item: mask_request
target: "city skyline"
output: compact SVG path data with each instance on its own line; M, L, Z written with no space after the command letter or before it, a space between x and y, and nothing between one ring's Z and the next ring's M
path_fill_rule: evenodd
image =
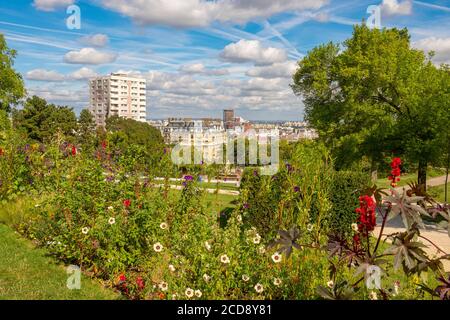
M172 6L152 1L129 1L130 5L115 1L36 0L32 1L18 1L2 3L0 10L0 32L4 34L10 46L18 51L15 68L23 75L29 94L36 94L53 103L72 106L77 113L89 106L88 78L118 72L124 72L147 79L147 119L161 119L177 116L198 118L207 117L221 118L223 109L232 109L247 120L302 120L303 105L300 98L294 96L289 86L291 76L295 69L296 62L315 46L328 41L341 41L350 36L353 25L368 17L367 6L381 4L382 27L408 27L413 45L424 50L435 50L435 63L450 62L450 1L434 1L430 2L385 0L380 1L219 1L214 3L196 0L170 2ZM81 12L81 30L69 30L66 26L66 7L71 4L79 5Z

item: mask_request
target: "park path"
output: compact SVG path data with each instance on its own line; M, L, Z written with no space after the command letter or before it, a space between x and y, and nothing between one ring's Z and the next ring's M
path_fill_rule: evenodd
M420 234L431 241L446 253L450 253L450 238L446 230L438 229L434 224L426 223L425 221L425 229L420 228ZM383 239L385 239L387 235L399 232L404 232L406 229L403 224L401 217L399 216L387 222L385 227L383 231ZM428 246L424 249L427 254L431 257L438 254L437 249L427 241L423 239L417 240ZM381 229L381 218L377 222L377 227L375 227L374 234L377 238L379 236ZM450 272L450 260L442 260L444 267L447 272ZM443 255L441 253L438 255Z
M445 185L446 177L445 175L441 176L428 179L427 182L427 187L431 187ZM409 188L407 184L406 186L404 186L396 187L395 190L399 192L403 190L403 188ZM449 182L450 180L450 175L449 177Z
M442 250L447 253L450 253L450 238L446 230L438 229L435 224L425 222L425 229L420 230L422 236L424 236L435 244ZM385 235L400 232L404 232L406 229L403 224L401 217L399 216L387 222L382 235ZM443 185L445 184L446 176L435 177L427 180L427 187L431 187ZM428 246L425 250L430 256L437 255L437 249L426 240L419 240ZM380 233L381 227L381 219L378 219L377 226L374 231L374 234L377 238ZM445 270L450 272L450 261L446 260L443 260ZM394 189L399 192L403 192L403 188L408 189L408 186L402 186Z
M240 192L236 190L229 190L219 189L217 190L218 194L229 195L235 196L239 196ZM199 187L199 189L204 190L209 193L213 193L212 194L216 193L216 189L207 188ZM170 185L171 190L172 189L181 190L185 187L181 185ZM155 187L164 187L164 185L162 184L156 184Z

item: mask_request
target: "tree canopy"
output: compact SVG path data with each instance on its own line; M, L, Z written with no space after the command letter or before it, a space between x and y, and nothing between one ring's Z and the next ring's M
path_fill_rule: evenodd
M353 35L341 45L333 43L325 44L315 48L301 61L293 78L294 82L292 86L294 93L303 96L305 107L305 117L318 132L321 139L332 148L337 163L344 167L365 156L371 159L374 167L388 155L404 155L419 165L419 183L425 183L427 164L439 157L442 141L443 131L449 130L446 121L449 112L449 72L446 66L437 67L431 62L431 57L411 47L408 31L395 29L370 29L362 24L354 27Z
M25 91L23 81L21 75L13 69L14 60L16 56L16 51L8 47L5 40L3 35L0 32L0 110L3 110L7 112L11 111L11 106L18 104L20 99L25 96Z
M50 138L59 131L66 136L74 136L77 128L77 120L72 108L65 106L57 106L53 104L48 104L46 100L36 96L27 99L24 105L24 108L20 110L14 110L13 115L13 123L16 128L23 130L27 133L28 137L34 140L42 142Z

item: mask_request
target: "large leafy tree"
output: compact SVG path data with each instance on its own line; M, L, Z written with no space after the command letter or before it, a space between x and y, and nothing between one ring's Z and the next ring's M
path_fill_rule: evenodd
M0 110L3 110L7 112L11 111L11 106L18 104L19 100L24 97L25 91L23 81L21 75L13 69L14 59L16 55L16 51L9 48L8 47L3 35L0 33Z
M152 156L156 154L160 154L163 150L164 142L160 131L145 122L141 122L116 116L111 116L106 121L106 131L111 132L110 141L123 150L126 150L133 145L142 147L147 155Z
M426 166L439 156L440 150L438 141L441 133L445 128L444 115L449 113L448 98L448 72L443 68L437 68L423 52L411 48L409 35L406 29L401 30L395 29L372 30L363 25L354 26L353 35L341 45L330 43L315 48L303 59L299 63L299 67L294 76L293 91L304 98L306 119L318 130L320 136L333 150L338 163L346 167L363 155L371 159L374 168L387 155L394 153L398 155L406 155L419 165L419 183L424 184L426 180Z
M53 104L48 104L46 100L36 96L27 99L24 105L24 108L20 110L14 110L13 115L13 121L15 128L25 131L31 139L42 142L51 138L58 132L60 132L66 136L74 136L77 128L77 119L72 109L66 106L57 106Z
M91 112L87 109L83 109L80 114L78 121L78 140L83 146L88 147L92 147L94 144L96 133L96 124L93 116Z

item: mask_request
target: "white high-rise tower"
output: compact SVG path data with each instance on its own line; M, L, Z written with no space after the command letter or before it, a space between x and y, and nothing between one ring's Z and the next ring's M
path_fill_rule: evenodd
M89 81L90 93L90 105L89 109L95 119L96 124L104 126L107 118L114 115L139 121L146 122L146 80L138 78L131 77L125 74L113 73L107 76L94 78Z

